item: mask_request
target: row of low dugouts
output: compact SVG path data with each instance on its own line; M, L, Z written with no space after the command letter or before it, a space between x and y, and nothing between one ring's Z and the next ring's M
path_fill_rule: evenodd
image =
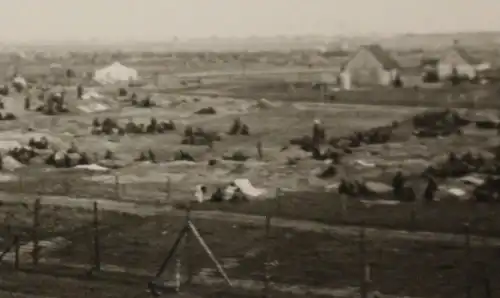
M47 88L42 88L38 96L39 101L44 103L35 108L36 111L41 112L47 115L54 115L62 113L66 113L70 111L65 103L65 91L55 92ZM127 99L132 105L136 107L149 108L156 106L156 102L152 100L151 95L146 95L144 98L140 99L137 97L136 93L132 93ZM28 94L24 99L24 106L25 110L31 110L31 98ZM78 85L77 92L77 98L82 99L83 94L84 90L82 85ZM120 97L128 96L128 91L124 88L119 88L118 93Z
M130 119L124 126L119 125L116 121L106 117L102 122L97 118L93 119L91 133L95 135L111 135L116 134L120 135L133 134L160 134L169 132L177 129L175 122L171 120L167 121L159 121L154 117L150 119L149 124L137 123ZM184 137L181 142L182 144L189 145L205 145L210 146L213 142L222 140L222 136L219 132L206 131L199 127L194 128L188 125L184 130ZM226 135L250 135L250 131L249 126L244 123L238 118L234 120Z
M50 149L50 144L47 138L43 137L37 140L33 138L30 139L28 146L18 147L9 150L6 155L13 158L18 162L24 165L37 164L42 164L49 165L60 168L70 168L79 165L88 165L94 163L113 168L120 165L112 162L116 161L115 154L110 150L105 151L102 158L100 158L98 153L94 153L92 157L87 153L79 150L79 148L73 143L68 150L60 150L58 151ZM156 162L156 158L153 150L148 150L147 155L142 151L136 161L148 161ZM180 152L175 159L194 160L190 155L184 152ZM0 157L0 163L2 169L3 167L3 158Z
M341 179L338 189L339 194L354 198L369 199L386 199L389 194L385 190L381 192L371 188L365 181ZM404 175L399 170L392 180L392 199L402 202L415 202L418 198L415 189L415 183L412 183L411 178ZM434 176L427 175L420 178L425 179L425 189L423 193L423 199L427 202L433 202L436 198L436 193L438 190L438 183Z
M445 182L449 178L460 178L473 173L481 173L486 175L484 182L475 186L470 199L477 202L491 202L500 203L500 179L498 178L500 173L500 154L498 154L492 159L488 159L480 154L474 154L467 152L460 155L451 152L445 162L439 165L431 166L422 172L419 177L413 177L419 179L425 178L428 182L424 192L424 199L429 202L435 200L434 196L439 187L439 183ZM395 198L402 201L416 201L415 191L412 186L407 185L406 181L411 183L412 178L406 177L400 172L398 172L392 182Z
M36 140L32 137L29 141L28 146L14 148L8 151L6 155L12 158L22 165L48 165L60 168L70 168L79 165L88 165L93 163L110 168L120 168L127 164L120 161L111 150L106 150L101 159L98 153L89 154L80 150L73 142L68 150L59 150L59 151L51 149L51 145L46 137L42 137ZM149 150L140 152L134 160L138 162L147 161L154 163L158 162L154 150L150 149ZM238 150L231 155L223 156L221 159L239 161L246 161L249 157ZM173 160L195 161L194 157L189 153L183 150L179 150L174 155ZM216 160L209 160L208 165L216 165ZM0 157L0 168L3 168L3 158Z
M436 138L440 136L450 135L451 132L456 132L461 135L461 128L471 122L461 117L457 112L449 110L440 111L428 111L420 113L412 117L411 121L393 122L391 124L372 128L365 131L354 132L345 136L331 138L327 138L325 131L322 127L319 122L314 125L312 130L312 134L290 139L290 145L295 145L307 152L311 152L314 159L322 160L329 159L338 160L340 154L350 154L354 148L359 148L365 145L378 144L384 144L394 140L403 141L408 139L413 135L420 138L424 138L429 137ZM327 150L321 153L321 147L327 146ZM404 126L411 126L409 130ZM481 126L485 124L475 124Z
M109 118L105 118L102 122L97 118L93 118L91 133L95 135L99 135L103 134L108 135L119 134L117 135L134 134L150 134L165 133L169 131L176 131L176 125L172 120L168 121L162 121L158 122L156 118L151 118L150 123L146 125L141 123L135 123L132 119L123 127L119 125L116 121Z
M453 152L449 153L447 160L443 164L428 167L423 174L430 175L442 180L450 178L459 178L473 174L478 174L486 176L485 181L474 189L472 199L481 202L500 202L500 179L497 178L500 176L500 148L493 148L494 153L494 157L486 157L479 153L475 154L468 152L458 155Z
M307 135L297 138L293 138L289 141L290 145L297 146L303 150L312 153L312 158L318 160L331 160L335 165L341 162L341 156L352 153L354 148L358 148L366 144L382 144L391 140L393 129L397 127L398 123L395 122L390 125L373 128L366 131L356 132L343 137L327 138L325 130L319 122L313 124L312 135ZM289 146L285 146L282 151L286 150ZM294 162L293 160L289 160L290 163Z
M42 137L38 140L31 139L28 146L13 148L6 153L6 156L13 158L18 162L24 165L39 165L41 164L53 166L59 168L70 168L79 165L87 165L95 163L105 167L113 168L117 168L121 167L120 163L116 163L115 154L110 150L106 150L101 158L98 153L94 153L91 157L88 153L79 150L76 145L72 144L70 148L66 150L61 150L57 151L50 149L50 145L48 141L45 137ZM135 160L139 161L148 161L156 162L156 157L151 149L147 154L143 153ZM5 157L0 157L0 169L4 168L4 161ZM190 160L189 155L181 154L181 159Z
M9 96L12 90L13 88L15 92L20 93L24 91L25 87L22 83L18 82L17 82L13 80L13 81L8 84L6 84L0 85L0 95L5 96Z
M17 147L9 150L6 154L6 156L12 158L22 165L44 164L59 167L72 167L78 165L86 165L90 164L90 157L84 152L80 152L73 144L67 151L57 151L50 149L50 144L47 138L42 137L37 140L30 138L28 146ZM0 158L0 166L3 170L5 156Z
M124 166L116 157L113 151L109 150L105 150L102 159L97 152L91 156L85 152L79 151L76 146L64 151L56 151L48 149L48 146L43 145L44 150L36 147L29 146L14 148L8 151L6 155L14 159L18 162L24 165L37 164L43 164L53 166L57 168L71 168L80 165L98 164L104 167L113 168L120 168ZM139 162L147 162L157 163L156 155L152 149L140 152L138 156L134 161ZM189 153L183 150L179 150L174 154L173 161L189 161L194 162L195 158ZM234 154L222 157L225 160L244 161L250 158L237 150ZM212 166L218 163L216 159L210 159L207 164ZM0 170L4 168L4 157L0 156ZM39 144L44 142L36 141Z
M42 89L38 96L38 101L42 103L34 108L34 111L42 113L50 116L59 114L68 113L69 109L65 103L65 91L57 92L51 91L47 89ZM24 96L24 110L28 111L32 110L32 98L29 94ZM1 103L0 107L4 107Z
M401 137L400 135L395 136L399 129L406 125L412 125L411 133L417 137L423 138L428 137L436 137L449 135L454 132L461 133L460 128L471 122L459 116L458 113L450 110L443 111L429 111L418 114L412 117L411 123L395 122L391 124L372 128L365 131L358 131L342 137L327 138L325 131L319 123L313 126L312 134L294 138L290 140L290 145L296 145L305 151L313 153L313 158L318 159L327 159L331 157L320 152L320 146L326 144L331 147L326 150L330 153L332 148L347 154L351 153L353 148L358 148L364 145L377 144L383 144L393 140L396 137ZM412 135L404 135L403 140L408 138Z
M451 178L458 178L473 174L477 174L486 176L485 182L474 188L471 199L481 202L500 202L500 180L497 178L500 174L500 147L495 147L488 150L490 154L486 154L467 152L460 154L449 152L447 160L443 163L431 166L424 171L423 175L430 175L441 181ZM496 129L500 131L500 124L498 121L489 119L480 119L472 120L462 116L458 112L448 109L443 111L423 113L414 117L413 120L414 127L426 132L422 136L430 137L443 136L454 134L462 135L462 128L472 123L479 129Z
M415 130L414 134L418 137L441 137L455 134L459 135L463 134L462 128L473 123L479 129L496 129L500 135L500 120L489 119L485 117L477 119L472 119L462 116L456 111L449 109L441 111L425 112L414 116L412 120Z
M152 99L151 95L147 95L143 98L141 99L140 100L135 92L132 92L129 97L129 93L126 88L120 87L118 90L118 96L124 98L122 97L126 97L127 101L129 101L132 105L133 106L141 108L149 108L154 107L156 106L156 102Z
M325 130L318 120L313 126L312 131L312 135L307 135L297 138L293 138L288 142L293 146L297 146L306 152L311 153L311 157L316 160L325 161L330 161L325 169L318 173L317 177L321 179L326 179L334 177L338 174L337 166L341 164L343 155L352 154L354 148L358 148L365 144L382 144L387 142L391 139L392 131L399 124L395 123L389 125L375 128L362 132L356 132L344 137L332 138L328 139ZM294 165L299 162L300 158L288 158L288 165ZM289 146L284 146L281 151L287 150Z
M429 111L417 114L409 121L399 123L394 121L392 124L374 128L361 132L355 132L346 136L327 139L325 131L319 122L315 123L312 130L312 135L308 135L296 138L290 140L290 144L298 146L304 151L312 153L312 158L318 160L330 160L328 167L316 176L324 179L336 176L338 172L336 167L341 161L341 157L347 154L351 154L354 148L358 148L364 145L375 144L383 144L393 140L396 137L401 137L400 131L409 134L402 137L404 141L412 134L418 137L435 137L440 136L442 131L455 131L470 123L455 112L450 110L443 111ZM498 162L480 163L481 157L476 159L469 154L465 154L466 163L460 163L455 160L451 165L445 165L441 168L430 168L423 173L425 176L432 175L432 177L445 178L452 177L458 175L464 175L473 172L478 172L478 165L483 173L491 175L496 175L500 174L500 165ZM423 135L418 132L424 130L437 133ZM294 164L299 161L296 159L289 159L289 164ZM411 130L405 130L404 125L411 125ZM283 150L287 150L286 146Z

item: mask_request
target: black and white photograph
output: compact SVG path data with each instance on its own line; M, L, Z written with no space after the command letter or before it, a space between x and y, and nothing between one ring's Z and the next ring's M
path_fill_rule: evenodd
M0 0L0 298L442 298L500 298L500 1L490 0L251 0Z

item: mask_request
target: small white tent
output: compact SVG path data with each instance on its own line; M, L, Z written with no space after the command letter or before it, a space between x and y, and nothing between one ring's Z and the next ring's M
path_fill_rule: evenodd
M114 63L106 67L96 71L94 75L94 80L101 84L112 84L122 82L133 81L138 79L138 74L137 70L125 66L118 62L114 62Z
M21 75L17 75L13 78L12 82L15 84L17 84L23 87L24 88L28 87L27 86L27 82L24 77L20 76Z

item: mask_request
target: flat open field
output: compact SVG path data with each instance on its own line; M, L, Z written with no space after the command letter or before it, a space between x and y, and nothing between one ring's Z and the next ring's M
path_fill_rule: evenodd
M239 204L229 203L205 203L193 206L195 210L219 210L229 212L245 214L266 215L270 214L282 218L316 221L327 224L336 225L364 225L383 228L420 231L448 232L461 234L466 233L465 224L469 224L470 232L478 235L500 236L500 221L497 215L500 210L497 205L487 204L479 204L467 201L449 201L437 202L427 205L423 203L402 203L395 205L379 205L368 202L362 202L356 199L347 199L344 206L337 193L314 192L286 194L277 200L255 201Z
M93 114L77 113L54 117L41 116L31 111L13 124L19 126L28 121L36 123L37 134L47 134L60 148L67 148L71 141L92 157L95 152L102 158L106 149L111 149L127 167L104 173L99 173L70 169L47 169L31 165L14 173L5 173L0 183L3 191L12 193L51 194L75 197L107 198L143 202L173 203L192 199L194 187L199 184L215 186L240 178L248 178L256 187L273 190L279 187L291 191L305 191L314 189L320 192L338 183L343 176L388 184L399 168L412 175L417 175L437 158L450 151L481 150L497 140L494 132L477 130L473 127L465 128L465 136L452 136L440 139L405 140L385 145L370 145L354 149L352 154L343 158L343 163L337 167L341 174L336 177L325 179L317 179L313 173L324 166L323 162L304 158L295 165L287 165L287 159L304 155L295 149L281 150L291 138L310 134L312 119L321 119L329 137L339 136L409 118L422 109L411 108L275 102L275 107L259 108L252 102L227 98L194 97L171 95L155 95L154 99L159 106L151 109L134 108L122 103L106 112ZM343 215L334 190L325 194L296 194L282 198L276 216L320 221L325 223L362 224L408 229L462 232L464 223L469 221L475 233L498 235L495 206L477 206L471 203L444 200L431 206L403 203L394 206L368 205L357 201L347 201L347 212ZM89 129L93 118L109 117L123 123L131 119L139 123L147 123L152 115L159 120L175 120L178 126L176 131L155 135L99 136L91 135ZM226 136L210 150L205 146L180 145L185 125L199 126L208 131L227 132L232 122L237 116L250 127L250 136ZM275 202L259 201L240 204L203 204L195 208L208 209L219 209L241 213L264 214L275 207ZM151 148L157 156L158 164L133 162L135 157ZM25 144L31 135L18 129L4 131L2 135ZM238 150L245 153L251 158L246 162L220 161L221 157ZM181 149L190 153L197 162L172 162L175 152ZM453 186L461 187L470 193L471 189L452 181L442 181L442 198L446 198L445 188ZM216 115L198 115L193 112L210 105L216 109ZM263 144L264 160L257 160L256 142L260 140ZM220 160L215 166L208 166L207 161L212 158ZM359 161L374 163L375 167L359 166Z
M417 106L439 107L470 108L486 109L500 107L495 99L499 89L498 84L484 85L442 86L423 86L417 89L413 88L403 88L399 89L378 87L361 90L343 90L334 92L328 91L325 98L333 103L384 105ZM319 88L313 89L312 83L301 83L287 82L282 80L275 82L263 81L229 82L223 86L219 86L216 91L207 86L195 91L187 92L202 94L218 94L222 96L232 96L238 98L266 98L272 100L297 101L320 101L324 99ZM329 100L330 95L334 96L333 100Z
M240 224L229 224L218 221L196 220L195 223L207 243L223 265L228 275L235 283L239 280L261 281L266 254L273 265L269 270L273 283L309 286L311 288L347 289L359 286L361 271L360 243L358 239L334 235L299 232L272 227L270 241L266 241L264 229ZM481 247L470 248L469 254L464 247L425 242L367 239L365 243L366 261L371 264L372 271L370 288L384 293L423 297L444 297L462 295L467 285L465 268L469 268L475 279L469 281L476 293L482 293L481 277L488 277L493 281L500 275L497 254L497 249ZM182 218L177 221L164 216L145 220L133 220L128 224L101 236L102 260L105 264L127 268L129 272L149 272L154 274L170 248L181 226ZM191 256L183 262L196 278L214 279L218 277L213 265L193 236L180 258ZM88 264L92 257L89 240L75 237L67 248L51 253L48 257L70 263ZM168 267L165 278L171 278L173 267ZM498 290L493 282L494 292Z
M78 209L63 208L55 206L42 205L39 214L39 233L40 237L47 237L79 230L86 228L92 223L92 213L84 210ZM0 208L1 236L8 236L17 235L25 239L30 238L33 228L35 209L34 204L24 204L3 204Z
M70 236L75 237L88 237L90 231L92 230L95 216L91 208L84 208L76 206L64 206L41 203L36 217L36 208L35 200L20 200L20 202L14 202L7 200L3 195L0 210L0 249L2 252L8 248L16 236L19 237L21 246L35 240L35 234L39 241L47 240L49 242L57 238ZM101 228L105 231L118 227L128 222L131 218L127 214L114 212L109 212L105 210L98 205L98 210L97 214ZM13 253L13 248L9 251Z
M132 279L113 281L108 281L101 279L89 278L75 272L73 272L73 276L62 276L56 273L47 274L47 268L36 273L14 272L10 270L1 270L2 274L5 274L0 282L0 295L6 295L3 297L24 298L45 298L50 297L71 298L75 297L118 298L149 298L153 296L147 288L147 280L139 279ZM225 286L203 286L193 285L182 291L178 297L191 298L253 298L262 297L261 291L247 291L239 289L231 289ZM288 298L291 294L275 291L271 291L270 296L278 298ZM308 294L303 296L297 295L293 295L293 297L329 297L318 295Z
M289 192L279 199L262 201L252 201L238 204L230 203L206 203L195 205L195 209L218 210L247 214L267 215L271 212L276 216L288 218L310 220L331 224L363 224L388 228L463 233L465 223L470 224L472 232L500 236L499 223L496 215L499 210L497 204L480 204L470 201L474 187L457 179L448 178L439 180L439 188L436 197L439 201L431 204L425 204L422 199L426 181L420 178L423 171L429 166L434 166L445 160L448 152L463 153L469 151L489 155L488 150L500 141L494 131L480 130L473 126L465 127L463 136L451 136L443 138L417 139L411 138L382 145L369 145L354 149L353 153L342 158L342 163L336 166L339 173L336 177L321 180L323 184L315 180L317 186L324 185L315 192ZM377 183L385 185L389 190L374 198L385 200L393 198L390 185L397 170L414 179L411 183L417 197L416 203L381 202L373 201L374 197L347 198L344 205L336 189L341 178L355 179L369 183ZM465 193L459 198L451 193L451 189L459 189ZM306 167L301 159L293 168ZM318 163L314 166L321 168ZM367 199L364 202L358 199Z
M62 236L70 243L50 250L41 249L42 260L39 266L33 267L29 258L21 258L21 271L13 272L9 264L3 264L0 270L9 277L0 281L0 291L10 291L19 293L60 297L75 297L76 293L86 294L93 291L93 297L149 297L146 286L156 272L168 252L184 222L182 217L171 217L167 216L144 218L130 216L121 218L116 217L110 222L103 220L100 230L100 247L102 263L106 269L113 264L116 271L99 274L95 277L91 277L85 273L93 265L94 253L93 235L91 227L87 227L86 233L67 233ZM262 250L262 245L255 245L262 237L262 231L250 226L244 227L214 223L210 221L197 221L197 224L202 225L199 229L215 253L223 258L218 259L226 266L230 266L240 257ZM260 287L257 281L247 289L236 288L232 289L220 284L220 279L209 279L205 283L198 271L205 267L206 274L213 265L207 255L202 252L195 238L192 235L189 250L192 255L193 275L198 281L201 277L203 284L209 283L210 287L197 283L184 290L196 293L202 297L260 297ZM226 249L224 242L228 238L218 238L219 232L226 237L236 237L243 229L248 232L241 244L235 242ZM162 277L166 280L172 279L172 263ZM271 290L272 297L289 297L287 293ZM320 297L321 295L312 294L306 297Z
M483 99L495 94L493 89L473 90L463 99L457 96L469 90L381 90L338 93L338 102L367 103L375 105L315 104L303 100L320 98L318 92L297 89L292 93L287 88L256 85L228 86L218 94L229 94L238 97L277 99L271 105L219 96L187 96L157 93L153 90L135 89L140 98L150 93L158 106L151 108L138 108L118 99L116 88L96 88L105 98L76 101L73 88L68 91L70 114L45 116L33 111L23 111L21 94L6 100L6 110L15 112L20 119L2 124L0 139L26 145L31 137L47 136L53 149L66 150L72 142L95 162L101 162L107 149L114 152L114 161L123 165L117 169L100 171L49 168L40 158L20 169L2 172L0 188L5 194L30 198L40 195L58 195L57 200L87 198L177 205L193 198L194 186L201 184L207 185L210 191L237 178L248 178L254 186L272 191L278 188L286 190L285 195L276 200L251 201L244 203L202 203L194 209L220 210L244 214L272 215L280 218L311 220L328 224L359 225L399 229L464 233L464 223L470 223L470 233L500 236L497 205L475 204L467 200L472 188L452 179L440 180L439 201L425 206L422 202L390 205L362 202L357 198L350 199L342 206L334 186L344 177L388 185L398 169L414 177L449 151L483 150L499 140L494 131L481 131L471 126L464 128L464 135L424 140L409 137L412 127L403 127L398 138L385 145L362 145L343 157L336 177L321 179L315 175L326 166L324 161L314 160L296 147L284 148L292 138L311 134L312 120L322 120L328 137L336 137L407 119L424 109L380 106L385 103L413 106L422 104L472 107L471 99L477 98L476 107L495 107ZM41 217L40 237L46 240L61 235L70 243L53 251L43 251L43 257L62 266L78 265L77 274L61 273L61 281L54 280L55 268L36 277L15 273L0 282L0 289L60 297L92 292L95 297L135 297L150 296L144 291L148 276L155 274L185 220L181 216L167 213L143 218L101 211L100 253L103 264L142 276L129 285L117 285L110 281L97 282L93 280L75 281L82 278L94 259L92 236L92 214L87 210L57 208L43 205ZM274 283L285 285L302 285L307 289L326 288L345 292L359 286L362 266L359 240L351 237L274 228L268 243L262 227L219 221L197 219L195 224L234 282L245 280L255 289L262 277L266 254L273 265L270 271ZM483 295L482 276L494 281L500 277L497 248L473 247L467 255L465 247L413 241L369 239L365 241L367 262L372 264L372 289L385 293L425 297L451 297L463 294L468 283L476 295ZM174 120L178 129L163 134L91 135L92 120L97 117L101 120L108 117L123 125L130 120L147 125L152 116L161 121ZM32 206L6 204L0 207L0 217L6 240L14 234L21 234L26 241L30 240L33 217ZM182 261L197 279L209 282L220 281L210 260L192 236ZM184 128L189 125L222 134L222 139L212 147L181 144ZM250 127L250 136L232 136L225 134L237 116ZM229 294L216 288L207 297L257 297L241 291ZM135 161L139 154L150 149L155 153L157 163ZM222 158L240 150L250 158L245 162L227 161ZM78 108L95 103L108 105L104 112L85 112ZM180 149L194 156L195 162L172 161ZM466 190L465 198L450 198L448 190L452 186ZM212 106L217 112L213 115L200 115L195 111ZM259 161L256 148L257 141L262 141L264 156ZM152 74L163 69L145 66L144 71ZM43 290L22 286L23 283L39 286ZM168 267L166 278L172 277L172 267ZM22 259L23 265L29 270L29 260ZM419 197L422 181L416 181ZM215 165L207 165L210 159L218 160ZM296 164L288 163L292 158L299 158ZM467 272L476 279L467 281ZM277 293L272 297L286 297ZM500 290L493 282L494 291Z
M200 183L215 184L243 176L247 177L257 185L295 188L299 179L309 175L310 171L318 166L318 162L305 162L303 168L297 168L292 174L284 165L293 152L280 152L281 148L287 144L291 138L309 134L313 119L322 119L329 136L339 136L352 132L390 123L395 120L402 120L414 113L408 109L355 108L347 106L327 107L280 103L275 107L259 108L252 102L227 98L185 97L170 95L154 95L154 100L159 106L151 109L127 107L125 103L99 114L72 113L60 116L49 117L30 112L23 116L1 134L5 138L25 145L31 136L46 135L54 146L60 149L68 148L71 142L92 158L102 159L107 148L114 152L117 160L127 166L109 173L96 174L77 170L49 170L31 165L12 174L6 174L0 183L4 191L22 193L40 193L89 197L101 196L139 200L165 200L168 180L171 193L170 198L183 199L191 194L194 186ZM90 129L93 117L98 117L101 121L106 117L117 120L122 126L130 120L147 125L151 117L155 117L160 121L174 120L178 126L176 131L153 135L148 134L117 136L90 135ZM206 146L181 145L183 131L187 124L223 134L222 141L215 143L212 151ZM252 169L242 171L240 163L222 162L212 167L207 167L208 159L219 159L240 150L251 158L244 166ZM236 116L250 127L250 136L225 136ZM151 164L134 162L141 152L145 152L150 149L155 153L158 164ZM179 149L189 153L195 158L196 163L185 163L171 162ZM259 140L264 144L264 162L258 162L255 146ZM208 106L214 107L217 113L213 115L198 115L193 112ZM36 131L28 134L20 128L34 122ZM116 186L116 175L120 186Z

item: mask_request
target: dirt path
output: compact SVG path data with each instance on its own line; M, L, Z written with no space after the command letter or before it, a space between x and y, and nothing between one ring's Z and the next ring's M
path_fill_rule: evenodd
M295 108L299 110L330 110L334 111L341 110L347 111L352 110L356 110L379 111L385 111L390 110L392 111L408 113L408 114L421 112L429 109L425 107L412 107L390 106L376 105L354 104L336 103L314 102L295 102L291 105Z
M412 231L398 230L375 228L365 228L365 233L367 237L382 239L396 239L416 241L426 241L451 243L462 246L465 240L465 235L434 232ZM338 235L358 237L361 228L358 226L333 226L310 221L285 219L279 218L272 218L272 225L276 227L293 229L297 231L324 233L329 233ZM263 216L232 213L217 211L193 211L194 218L226 221L251 224L264 225L266 220ZM500 238L489 237L471 236L471 245L476 246L489 246L500 247Z
M77 199L63 196L42 196L42 204L73 208L79 208L91 210L93 207L93 202L97 201L101 210L124 213L146 217L160 214L167 213L171 216L185 216L185 211L177 210L170 206L143 205L127 202L123 202L101 199L85 199L81 198ZM463 245L465 240L463 235L447 233L395 230L374 228L365 228L365 232L367 237L379 239L397 239L415 241L421 241L444 242L459 245ZM274 227L293 229L298 231L324 233L330 233L338 235L355 236L359 235L360 227L354 226L337 226L327 225L310 221L275 218L271 221ZM193 211L191 216L195 219L206 219L223 221L228 222L261 225L265 224L264 216L240 214L218 211ZM500 238L489 237L471 236L471 245L476 246L489 246L500 247ZM4 203L17 204L21 202L32 203L36 197L21 197L5 193L0 193L0 201Z
M42 204L72 208L78 208L92 210L94 202L97 202L100 210L106 211L117 212L141 216L152 216L160 213L164 213L173 209L171 206L156 206L151 204L147 205L142 204L142 205L129 202L122 202L114 200L102 199L96 198L92 199L82 198L72 198L64 196L41 196L40 199ZM8 204L18 204L22 202L32 203L36 200L36 196L19 198L21 197L6 193L0 193L0 202Z
M55 298L57 297L47 296L33 295L21 293L17 293L4 291L0 290L0 297L3 297L8 298L6 297L15 298Z

